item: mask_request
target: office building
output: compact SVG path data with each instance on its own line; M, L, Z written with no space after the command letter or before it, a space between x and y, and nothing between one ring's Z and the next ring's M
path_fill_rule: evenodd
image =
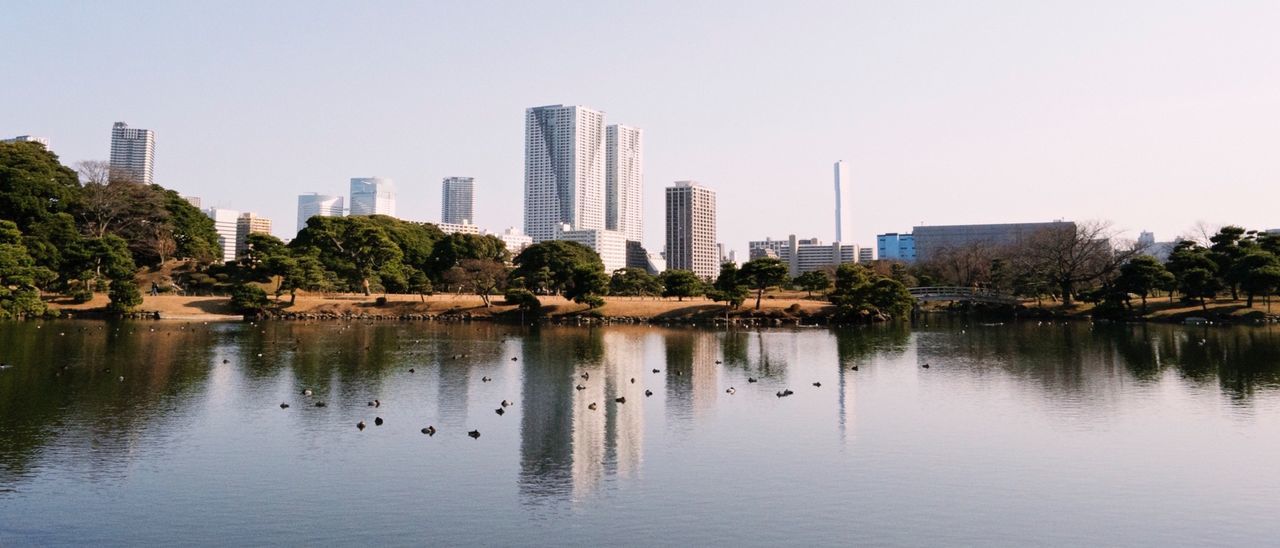
M155 135L153 131L145 129L129 128L125 122L117 122L113 124L110 157L110 176L112 180L121 180L149 184L153 182L155 144Z
M913 234L886 233L877 235L877 244L876 249L880 260L888 260L912 263L916 261L916 254Z
M443 179L442 186L442 210L441 219L442 223L463 224L474 222L474 179L470 177L448 177Z
M344 198L340 196L324 195L316 193L298 195L297 229L299 232L306 227L307 220L314 216L331 217L343 217L344 203Z
M867 247L865 248L858 248L858 262L861 264L870 264L876 260L874 248Z
M1039 232L1052 229L1076 229L1073 222L1054 221L1054 222L936 226L918 226L913 228L913 237L917 261L926 262L936 257L943 251L971 245L978 245L998 248L1017 244Z
M524 231L537 242L553 239L562 225L569 224L576 230L605 229L604 185L605 173L605 131L602 112L580 106L551 105L526 109Z
M239 215L237 219L237 223L235 244L236 254L241 255L248 251L248 243L247 239L250 234L260 233L263 234L271 234L272 223L271 220L260 216L252 212L246 212Z
M666 189L666 245L665 258L669 269L688 270L703 278L714 278L719 272L716 225L716 196L714 191L694 181L679 181Z
M396 208L396 194L394 184L390 179L378 177L371 177L367 178L350 178L349 215L354 216L380 215L395 216Z
M495 234L505 245L507 250L511 253L513 257L530 245L534 242L531 237L522 233L517 227L510 227L499 234Z
M852 183L849 178L847 164L841 160L834 163L835 233L835 242L847 243L854 240L852 225L853 208Z
M462 223L434 223L440 230L446 234L473 234L478 235L482 233L478 226L467 221Z
M553 239L574 242L584 245L594 250L600 257L604 265L605 272L610 274L616 270L627 267L627 239L621 232L601 229L574 230L571 225L565 224L553 235Z
M28 135L21 135L5 139L0 139L0 143L36 142L41 144L48 150L50 146L48 138Z
M642 145L643 131L637 128L621 125L609 125L606 129L605 208L605 228L623 233L629 241L641 242L643 233L642 210L643 166L643 149Z
M237 251L237 236L239 215L239 211L217 208L210 208L205 210L206 215L213 219L215 231L218 238L218 242L221 253L220 257L223 262L231 262L236 259Z
M769 258L776 258L787 264L789 276L794 278L802 273L836 267L840 264L857 262L859 250L856 245L834 242L830 244L823 244L818 238L798 239L794 234L785 239L776 239L768 238L762 241L750 241L748 245L750 259Z

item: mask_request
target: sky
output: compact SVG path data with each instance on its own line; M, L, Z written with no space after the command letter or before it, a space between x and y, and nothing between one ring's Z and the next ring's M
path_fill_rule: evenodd
M397 184L399 218L439 221L442 177L473 176L477 184L476 224L492 230L522 225L524 110L542 104L578 104L605 111L606 121L645 129L645 243L652 251L663 248L663 188L678 180L694 179L717 191L719 239L744 257L747 241L771 237L834 238L832 162L845 160L855 184L857 244L873 246L875 233L908 231L915 225L1073 220L1105 220L1124 236L1151 229L1161 241L1188 232L1197 222L1280 229L1280 1L1133 1L539 2L535 1L437 2L27 2L0 0L0 137L29 134L46 137L65 163L108 158L112 122L156 130L155 182L214 205L272 217L277 236L293 237L298 193L347 194L350 177L387 176Z

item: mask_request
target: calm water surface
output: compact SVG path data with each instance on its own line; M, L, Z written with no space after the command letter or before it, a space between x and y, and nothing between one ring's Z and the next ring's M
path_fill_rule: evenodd
M0 546L295 545L869 544L874 545L1276 545L1280 536L1280 329L1010 324L831 330L724 331L623 327L595 329L392 323L247 324L61 322L0 323L0 370ZM501 417L495 411L503 399L514 402ZM433 438L418 432L429 424L439 429Z

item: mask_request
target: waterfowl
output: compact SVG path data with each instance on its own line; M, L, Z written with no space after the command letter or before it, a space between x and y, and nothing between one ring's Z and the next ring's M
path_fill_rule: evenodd
M408 370L411 374L416 372L414 368L411 368Z
M776 393L776 396L780 398L785 397L792 395L793 395L793 391L789 389L784 389L784 390Z
M580 377L584 380L589 380L589 372L584 372Z
M302 391L302 395L307 396L312 396L313 392L309 389L305 389Z
M630 378L630 383L634 384L636 380L635 378Z
M500 407L496 409L495 408L495 413L500 416L505 414L505 410L501 407Z
M682 372L681 371L677 371L676 374L676 376L682 376Z
M123 382L125 379L125 377L123 376L119 376L118 379L119 382Z
M656 374L660 372L660 370L658 369L652 369L652 373Z
M436 433L436 429L432 426L428 426L428 427L421 429L421 432L426 435L431 436L432 436Z
M755 383L759 381L757 379L752 377L748 377L747 381L750 383Z
M595 402L593 402L588 405L588 409L592 410L596 410L598 406L597 405Z
M384 423L384 420L380 417L376 417L374 421L375 425L380 426Z
M575 386L576 391L577 390L585 390L586 387L580 384L579 384Z
M511 361L518 361L518 357L513 357L512 356Z
M821 383L819 382L816 382L812 383L814 387L821 387Z
M854 371L858 371L860 366L854 365L850 367L850 370Z
M645 392L645 396L648 397L652 396L653 394L654 393L650 390L646 390Z
M923 368L930 368L930 364L926 363L925 363L920 366Z
M290 407L291 406L287 403L281 403L280 406L281 409L286 409Z
M474 439L478 439L480 436L480 432L477 430L473 430L468 432L468 436Z
M376 399L373 401L375 408L380 407L380 400Z
M483 381L481 382L489 382L492 380L491 378L487 376L483 376L481 380Z
M624 397L619 397L614 400L616 403L625 404L626 402L626 398Z
M360 430L366 429L366 425L364 421L359 421L356 426Z
M715 364L719 365L723 363L722 362L721 360L717 360L716 359Z
M227 359L223 359L222 362L224 364L229 364L229 360Z
M371 407L375 406L375 403L373 401L369 401L368 403L367 401L367 406Z
M733 387L731 387L725 390L726 393L731 395L736 393L736 389Z
M512 403L507 400L503 399L500 405L503 407L507 407L512 405Z
M326 403L322 401L318 401L317 403L316 401L315 407L321 408L326 407Z

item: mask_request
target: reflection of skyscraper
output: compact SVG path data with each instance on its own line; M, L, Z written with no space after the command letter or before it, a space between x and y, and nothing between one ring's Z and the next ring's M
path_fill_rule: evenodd
M718 358L718 344L714 333L699 331L666 334L665 338L667 363L666 378L666 402L671 417L691 419L694 415L712 410L718 396L718 379L719 367L715 362Z
M605 432L606 462L612 464L612 471L622 477L631 477L638 473L643 456L644 426L644 408L636 404L644 401L645 331L615 330L603 334L607 391L613 397L624 396L629 404L608 406ZM633 384L630 379L638 379Z
M573 355L571 337L553 337L543 338L531 334L522 344L523 381L521 399L521 467L519 483L521 494L533 501L549 498L568 498L572 481L572 443L575 396L575 361L564 358Z

